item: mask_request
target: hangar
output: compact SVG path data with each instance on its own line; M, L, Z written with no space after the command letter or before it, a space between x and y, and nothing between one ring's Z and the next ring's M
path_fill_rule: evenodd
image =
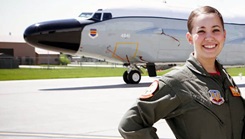
M5 56L0 56L3 57L11 57L16 60L18 61L19 65L31 65L48 64L52 64L56 65L59 64L59 56L60 54L56 52L46 51L41 49L35 48L31 46L26 43L22 42L0 42L0 53Z

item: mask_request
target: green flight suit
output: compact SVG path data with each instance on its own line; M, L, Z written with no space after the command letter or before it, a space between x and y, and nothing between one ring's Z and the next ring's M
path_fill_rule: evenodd
M240 92L238 89L235 97L232 93L230 87L236 87L235 83L220 64L216 61L217 68L220 72L220 76L212 76L204 70L197 60L191 55L182 68L177 70L174 70L162 77L158 82L158 87L151 97L147 98L139 98L134 106L130 109L129 109L120 122L118 129L123 138L128 139L157 139L159 138L156 133L156 129L152 125L160 119L165 119L173 132L177 139L243 139L242 135L244 123L245 110L244 99L240 96Z

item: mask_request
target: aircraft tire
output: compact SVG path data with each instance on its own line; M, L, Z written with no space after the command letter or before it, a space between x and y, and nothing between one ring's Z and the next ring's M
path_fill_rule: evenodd
M128 72L126 70L123 75L123 79L126 84L130 84L129 80L128 79Z
M127 78L130 84L138 84L139 83L141 79L141 75L139 71L135 70L133 70L129 72Z

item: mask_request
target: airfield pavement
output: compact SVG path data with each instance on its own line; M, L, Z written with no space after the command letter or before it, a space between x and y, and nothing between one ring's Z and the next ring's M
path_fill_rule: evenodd
M122 139L117 130L118 124L121 118L128 108L135 102L136 98L142 94L155 78L146 77L142 77L140 84L132 85L128 85L124 83L122 77L110 77L106 78L90 78L68 79L31 80L9 81L0 81L0 139L44 139L48 138L67 139ZM157 133L161 139L174 139L174 136L164 120L161 120L154 125L158 129ZM243 96L245 96L245 77L233 77L241 90Z

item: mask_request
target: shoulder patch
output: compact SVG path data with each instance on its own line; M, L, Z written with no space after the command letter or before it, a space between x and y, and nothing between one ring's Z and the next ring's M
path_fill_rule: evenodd
M157 80L153 81L151 85L147 88L145 93L141 95L140 99L147 99L152 97L159 87L159 82L160 81Z
M233 96L238 97L242 96L241 95L237 86L233 87L234 86L230 86L230 90L231 90Z

